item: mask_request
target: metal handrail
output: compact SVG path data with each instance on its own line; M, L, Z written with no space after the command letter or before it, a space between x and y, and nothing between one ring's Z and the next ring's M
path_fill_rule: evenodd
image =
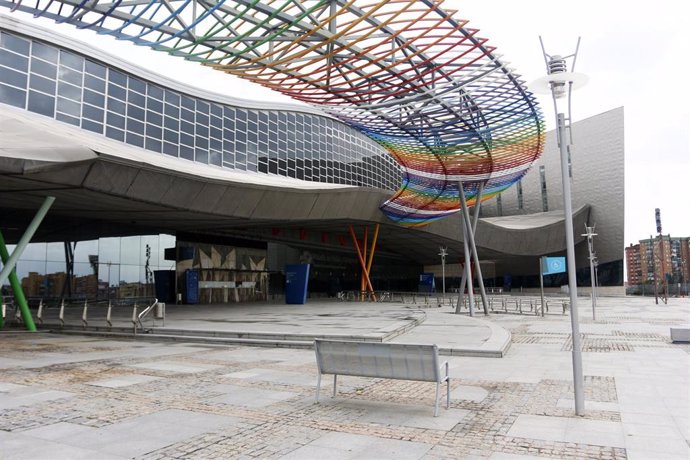
M137 316L137 320L135 324L134 331L134 333L136 333L137 325L138 322L138 326L143 330L143 326L142 321L155 307L158 303L158 299L156 298L155 297L153 303L140 312Z

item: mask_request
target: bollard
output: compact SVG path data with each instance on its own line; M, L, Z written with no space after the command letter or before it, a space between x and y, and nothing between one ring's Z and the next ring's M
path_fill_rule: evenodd
M137 328L138 316L137 314L138 306L136 302L133 307L132 319L133 327L133 333L136 334Z
M61 302L59 314L59 316L58 318L61 324L60 325L61 328L64 327L65 322L64 321L64 314L65 308L64 297Z
M165 317L165 308L166 306L164 302L158 302L155 308L155 318L158 319L164 319Z
M110 300L108 303L106 318L106 321L108 325L109 331L112 327L111 315L112 311L112 304Z
M39 303L38 309L37 312L37 318L39 325L42 325L43 323L43 318L42 320L43 314L43 310L44 306L43 304L43 300L41 299Z
M87 314L88 316L88 306L87 301L85 298L82 315L82 323L83 329L87 329L86 328L88 325Z

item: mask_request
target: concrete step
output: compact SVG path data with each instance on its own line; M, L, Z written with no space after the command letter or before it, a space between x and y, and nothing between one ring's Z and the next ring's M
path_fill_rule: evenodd
M60 334L101 337L109 337L121 339L170 342L188 342L205 344L254 346L274 348L286 348L313 349L313 339L289 340L266 336L262 338L236 337L201 335L195 335L188 331L183 334L172 334L167 331L159 332L146 330L133 334L131 330L127 332L122 330L86 330L74 328L65 328L61 329L52 329L48 332ZM439 347L439 354L446 356L462 356L492 358L501 358L507 350L486 350ZM324 339L362 341L353 336L346 338L340 336L325 335L318 337Z
M313 347L313 341L283 340L269 339L226 337L198 336L192 335L181 335L162 333L153 333L149 331L145 331L134 334L132 332L96 330L60 329L51 329L50 332L58 334L87 336L108 337L122 339L171 342L188 342L227 345L234 345L257 346L276 348L297 348L308 349Z

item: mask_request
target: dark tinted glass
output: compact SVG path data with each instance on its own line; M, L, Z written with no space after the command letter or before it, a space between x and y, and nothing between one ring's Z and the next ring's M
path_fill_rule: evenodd
M0 69L0 82L19 87L20 88L25 88L27 83L27 77L26 73L18 72L13 70L7 69Z
M105 80L106 74L106 67L100 64L87 60L85 63L85 70L86 72L99 77Z
M26 91L0 84L0 102L17 107L24 108L26 104Z
M31 72L51 79L55 79L57 74L57 66L40 60L33 60L31 64Z
M9 68L18 70L24 72L28 72L28 60L27 58L10 52L6 50L0 49L0 64Z
M29 53L30 43L29 41L7 33L3 32L0 36L0 48L8 49L21 54L28 55Z
M70 67L77 70L82 70L84 65L84 60L82 57L72 53L61 50L60 53L60 64Z

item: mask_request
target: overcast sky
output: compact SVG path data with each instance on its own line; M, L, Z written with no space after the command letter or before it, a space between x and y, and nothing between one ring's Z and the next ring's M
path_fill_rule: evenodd
M654 208L660 206L664 233L674 236L690 236L690 193L686 181L690 181L690 121L687 84L690 80L690 34L687 22L690 15L690 2L683 0L669 0L657 2L622 0L582 0L575 2L492 0L446 0L443 8L459 10L455 17L470 20L469 27L480 29L480 33L528 83L546 74L538 36L542 34L548 54L569 54L574 51L578 36L582 36L576 71L584 73L590 78L588 85L573 95L573 117L575 121L621 106L625 106L625 241L627 245L655 233ZM63 33L83 40L157 71L164 69L172 77L194 85L202 84L209 90L251 99L268 100L288 100L284 96L199 65L100 36L42 19L41 23ZM555 127L550 96L540 96L549 131Z
M690 2L683 0L659 1L581 0L577 2L481 0L447 0L444 5L458 10L457 16L470 20L470 25L478 29L529 83L546 73L538 37L542 35L548 54L565 54L573 53L578 36L582 37L576 70L589 76L589 84L573 94L573 119L579 120L621 106L625 112L625 241L627 245L655 233L654 208L660 207L664 234L675 236L690 236L690 120L688 105L690 88L685 87L690 80L690 32L687 24L690 17ZM550 97L540 96L548 129L554 129L555 123ZM577 133L574 132L574 155L577 151Z

